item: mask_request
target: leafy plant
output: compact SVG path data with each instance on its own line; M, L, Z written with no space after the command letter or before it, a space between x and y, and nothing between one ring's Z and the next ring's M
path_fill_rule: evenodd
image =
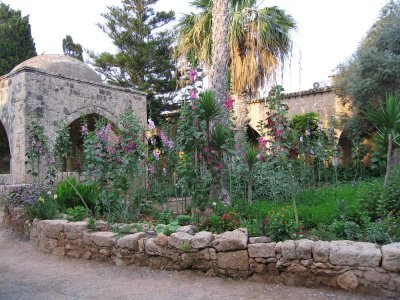
M274 241L281 241L294 238L296 231L298 231L299 227L295 222L292 208L289 206L283 207L278 211L274 211L270 213L267 217L264 222L265 223L267 236L271 238Z
M182 226L189 225L191 221L191 216L187 215L179 215L176 218L177 223L178 221L178 225Z
M92 232L98 231L97 230L97 228L96 219L92 217L91 216L88 220L87 225L88 230Z
M28 205L26 208L26 213L28 220L32 220L36 218L40 219L41 220L46 220L57 219L59 215L58 204L51 193L49 194L45 193L47 194L42 194L36 202L32 205Z
M190 243L186 241L181 245L181 250L186 253L189 253L191 249Z
M82 206L77 206L73 208L69 208L66 210L67 218L70 221L81 221L90 215L90 211L86 208Z
M170 210L165 210L159 213L158 212L157 218L157 222L160 224L164 224L166 225L171 223L172 219L172 211Z

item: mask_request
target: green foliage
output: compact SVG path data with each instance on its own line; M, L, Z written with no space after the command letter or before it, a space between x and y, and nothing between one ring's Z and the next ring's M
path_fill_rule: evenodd
M90 211L86 208L82 206L74 206L76 207L66 209L67 219L70 221L81 221L88 217L90 215Z
M181 245L181 250L186 253L189 253L191 249L190 243L186 241Z
M166 225L171 223L173 218L172 217L172 211L168 210L166 210L159 213L158 212L157 218L157 222L160 224L164 224Z
M254 219L245 219L240 222L240 227L243 228L247 228L248 232L248 235L251 237L258 237L263 235L263 225L261 221L262 220Z
M381 244L387 244L391 243L400 242L400 230L399 225L400 219L396 219L389 215L387 218L380 219L375 222L367 224L366 232L367 238L370 242Z
M290 206L286 207L282 207L279 211L273 211L269 214L267 216L266 220L264 221L266 229L266 233L268 237L269 237L274 241L282 241L294 238L297 231L298 231L299 227L295 222L292 208Z
M31 33L31 28L29 22L29 16L21 17L21 11L12 9L7 5L0 2L0 42L1 40L0 49L0 76L4 75L10 72L15 66L24 61L37 55L34 42Z
M91 53L96 70L104 75L109 83L127 87L133 87L148 94L148 116L155 119L166 104L154 95L163 95L175 90L176 85L173 76L175 69L171 56L171 45L173 41L173 33L167 30L163 30L164 26L174 20L174 11L155 11L154 7L159 0L139 0L135 1L123 0L121 6L109 6L107 12L101 15L106 19L106 23L99 26L111 39L117 49L117 53L113 54L105 52L99 54Z
M81 45L77 43L74 43L72 38L70 35L66 35L66 36L62 41L62 46L64 54L70 56L79 60L83 62L83 50Z
M377 100L384 99L386 93L396 93L400 92L399 86L400 78L400 39L394 37L398 36L400 25L400 2L396 0L388 3L381 11L380 17L376 23L372 25L369 31L353 56L345 63L338 67L339 74L335 77L334 84L337 94L346 102L349 98L355 107L361 110L368 108L377 107Z
M360 185L356 194L357 201L362 212L374 221L380 219L380 213L378 209L379 205L378 204L381 198L383 191L382 179L377 179L372 181L366 182L364 184Z
M240 227L240 222L238 218L238 216L235 211L231 211L226 213L225 213L220 216L216 214L213 214L199 223L199 229L201 230L205 230L210 231L216 233L221 233L227 231L231 231Z
M93 209L99 197L99 191L92 185L88 183L78 183L74 177L70 177L63 180L58 183L56 191L57 191L57 201L62 209L72 208L80 205L84 205L80 197L81 196L90 209ZM77 190L80 194L78 196Z
M383 190L381 196L378 201L378 211L380 216L388 216L389 214L396 218L400 218L400 176L398 175L392 177L388 184Z
M120 237L121 235L125 235L133 233L132 232L132 226L128 225L124 225L126 226L113 226L112 231L117 234L117 237Z
M27 219L30 220L37 218L41 220L46 220L57 219L59 215L58 204L57 202L54 198L52 194L45 194L41 196L40 196L37 202L32 205L33 206L28 206L26 207L26 211Z
M319 117L318 113L312 112L307 112L309 113L299 114L293 115L291 119L293 129L302 134L303 133L307 130L309 130L312 132L316 133L318 127L317 123L319 122Z
M351 240L357 241L358 239L359 241L362 236L362 231L360 225L357 224L357 223L350 221L346 221L344 227L344 231L346 239Z
M167 236L169 236L177 230L179 226L177 222L175 221L173 221L168 224L158 224L155 229L155 230L157 234L162 233Z
M67 158L71 155L72 149L72 142L70 138L69 131L69 127L63 122L61 122L58 126L56 132L56 136L53 148L53 154L56 160L58 167L60 171L66 171L67 165L66 167Z
M97 230L97 228L96 219L92 217L91 216L88 220L87 225L88 230L92 232L96 232Z
M179 215L176 218L177 223L178 221L178 225L182 226L189 225L191 221L191 216L187 215Z

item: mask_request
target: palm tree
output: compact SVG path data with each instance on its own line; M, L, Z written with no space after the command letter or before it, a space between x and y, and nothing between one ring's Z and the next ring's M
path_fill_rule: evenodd
M247 102L244 97L257 95L258 90L262 89L275 78L277 68L283 65L285 60L291 52L292 44L289 32L296 27L294 19L283 10L275 6L258 9L256 0L230 0L230 11L228 33L227 39L229 51L227 55L231 89L236 96L235 110L236 114L236 134L235 138L238 152L242 152L244 144L246 127L248 123L247 116ZM213 65L212 48L213 0L196 0L191 3L199 12L186 15L178 25L179 35L177 56L183 56L194 62L201 62L209 67ZM225 80L217 79L220 83L225 84Z
M228 63L231 75L231 88L234 93L239 94L244 92L254 95L275 77L277 68L284 63L291 50L292 42L289 34L296 26L292 17L283 10L275 6L257 9L257 0L229 0L231 4L227 39L229 52L228 57ZM212 65L212 40L213 10L213 0L196 0L191 3L200 12L186 15L178 24L179 34L178 49L178 55L185 56L192 60L205 63L208 67Z
M400 130L400 100L396 96L392 95L387 95L385 103L382 103L379 110L370 110L364 113L367 119L375 126L377 130L379 135L385 140L387 140L387 153L386 172L384 182L384 187L386 186L391 172L392 159L393 151L393 143L399 144Z

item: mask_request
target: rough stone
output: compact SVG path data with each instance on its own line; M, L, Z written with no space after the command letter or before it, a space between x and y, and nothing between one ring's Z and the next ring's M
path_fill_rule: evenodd
M330 256L329 254L330 263L334 265L356 267L360 266L363 267L378 267L381 261L382 255L380 249L374 244L370 243L347 241L334 241L330 243Z
M329 260L330 243L326 241L315 241L312 247L312 255L315 262L328 262Z
M388 273L378 272L373 270L363 271L363 278L368 281L373 283L380 284L385 284L389 282L390 276Z
M249 240L249 244L264 243L269 243L273 241L268 237L260 236L262 237L250 237Z
M218 266L220 269L227 270L227 269L232 270L247 271L249 268L249 261L248 254L246 250L239 250L241 251L225 252L221 252L217 253L217 256Z
M196 231L196 226L192 225L188 225L180 227L175 231L178 232L182 232L192 235L194 235Z
M139 246L138 241L145 236L145 233L141 232L140 233L130 234L123 237L117 240L117 246L120 248L125 248L127 249L136 251L139 250Z
M351 271L349 271L339 275L337 278L337 284L342 288L346 290L353 290L357 288L359 284L359 282L357 276Z
M295 241L296 248L295 253L296 251L296 258L302 260L306 260L311 259L312 248L314 243L313 241L307 239L303 239L301 240Z
M212 243L212 246L217 250L221 252L231 251L245 249L247 248L248 236L247 229L240 228L233 231L229 231L218 235L216 235L215 239Z
M115 244L115 238L114 240L115 234L111 232L95 232L90 235L91 237L91 241L98 246L103 247L110 247Z
M175 248L178 249L182 249L183 244L188 244L189 246L191 245L192 235L189 234L184 232L174 232L176 233L172 233L170 237L168 242L170 246Z
M381 251L382 249L382 267L387 270L390 271L396 272L400 272L400 243L395 243L391 244L382 246Z
M275 256L275 247L276 243L255 243L253 244L249 244L248 247L248 252L250 257L270 258Z
M66 238L72 240L77 239L77 238L82 236L83 231L87 230L87 222L83 221L79 222L64 223L64 233Z
M158 234L154 239L154 242L158 245L163 247L167 245L168 245L169 241L169 240L168 236L167 236L162 233Z
M64 225L68 221L64 220L43 220L45 221L40 221L38 224L39 230L45 237L50 238L56 239L59 238L64 229Z
M210 232L205 231L201 231L201 232L196 233L194 237L192 237L191 242L191 247L195 249L201 249L209 247L211 247L212 243L212 242L214 239L214 235Z
M281 247L281 249L283 258L287 260L291 260L296 259L296 248L295 244L293 240L289 240L282 242Z

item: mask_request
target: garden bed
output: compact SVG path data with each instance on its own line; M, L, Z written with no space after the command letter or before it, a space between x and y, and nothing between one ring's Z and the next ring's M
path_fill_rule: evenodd
M111 262L117 265L125 265L148 266L152 268L172 270L197 269L212 275L236 278L250 278L266 282L308 287L327 286L353 291L396 297L400 297L400 243L387 245L380 247L371 243L347 241L334 241L290 240L274 243L263 237L249 237L247 230L242 228L218 234L204 231L195 233L192 226L181 227L169 236L162 234L156 234L153 230L124 235L109 231L90 232L87 228L87 222L69 222L65 220L33 221L30 230L30 240L43 252L63 256ZM100 229L105 230L109 229L104 222L98 224Z

